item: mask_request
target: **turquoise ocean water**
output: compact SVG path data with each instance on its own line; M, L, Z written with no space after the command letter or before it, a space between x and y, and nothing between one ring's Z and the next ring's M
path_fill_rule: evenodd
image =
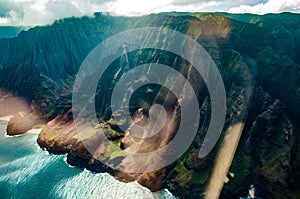
M138 185L137 183L124 183L120 182L110 175L106 173L96 174L86 170L74 167L70 167L64 160L66 155L50 155L46 152L40 149L36 142L37 134L28 134L18 137L9 137L5 136L5 130L7 122L0 121L0 199L50 199L54 198L61 199L148 199L156 198L161 199L171 199L175 198L171 193L166 190L157 193L153 193L147 189Z

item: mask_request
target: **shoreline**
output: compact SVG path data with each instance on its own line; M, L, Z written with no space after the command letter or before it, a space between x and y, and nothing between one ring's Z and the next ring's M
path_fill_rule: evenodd
M40 124L39 126L35 128L36 127L34 127L28 131L27 131L24 133L20 135L7 135L7 132L5 132L5 137L19 137L25 134L40 134L42 131L44 127L44 124L41 128ZM8 116L4 116L0 117L0 122L9 122L10 120L13 116L14 115L6 115Z
M36 135L40 134L43 129L44 128L34 128L28 131L23 134L17 135L7 135L7 132L5 132L5 137L14 138L15 137L19 137L29 134L36 134Z
M40 134L43 129L43 127L36 127L38 128L33 128L26 132L24 134L11 136L12 135L7 135L7 132L5 132L5 137L19 137L26 134L38 134L36 135ZM13 116L14 115L7 115L9 116L4 116L0 117L0 122L9 122L10 120Z
M10 120L13 116L14 115L6 115L8 116L4 116L0 117L0 121L2 121L9 122Z

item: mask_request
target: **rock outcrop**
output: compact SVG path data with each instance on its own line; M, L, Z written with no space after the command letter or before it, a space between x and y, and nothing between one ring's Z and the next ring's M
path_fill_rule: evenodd
M7 135L14 136L23 134L30 130L36 125L40 124L44 124L45 122L44 117L43 119L43 114L39 107L33 102L30 107L30 112L19 112L14 115L10 120L8 123L7 128Z

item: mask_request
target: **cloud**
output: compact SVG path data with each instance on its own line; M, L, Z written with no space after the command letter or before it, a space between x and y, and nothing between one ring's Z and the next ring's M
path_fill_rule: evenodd
M298 0L280 0L282 1L276 0L268 0L267 2L258 4L253 6L243 5L229 9L229 12L234 13L250 13L259 14L274 13L289 12L293 12L300 13L300 1Z
M153 13L173 11L200 12L209 7L221 5L223 1L219 0L204 0L200 1L196 0L187 0L183 1L179 0L83 0L11 0L1 0L0 5L0 25L27 26L51 24L58 19L74 16L90 15L96 11L100 11L109 12L114 15L138 16Z
M109 12L118 15L137 16L144 15L152 13L167 12L175 11L182 12L195 12L216 11L226 11L231 7L243 4L248 4L257 3L265 0L234 0L236 1L228 0L114 0L107 3L107 8Z
M54 22L55 20L68 17L75 16L91 15L93 12L102 10L101 5L107 1L85 0L87 1L77 0L3 0L0 4L0 25L25 26L29 26L50 24Z
M184 2L177 0L151 0L146 1L140 0L118 0L108 3L108 11L114 14L119 15L135 16L144 15L152 13L166 12L175 11L194 12L198 12L205 11L205 7L206 8L223 4L221 3L223 2L219 0L215 1L203 1L189 0L185 2Z
M259 13L287 11L293 11L298 12L300 11L298 0L285 0L281 1L277 0L224 0L0 0L0 25L23 26L27 26L44 25L53 23L55 20L73 16L78 17L85 15L91 15L97 11L109 12L114 15L138 16L153 13L176 11L189 12L199 12L208 11L212 12L216 11L245 12Z

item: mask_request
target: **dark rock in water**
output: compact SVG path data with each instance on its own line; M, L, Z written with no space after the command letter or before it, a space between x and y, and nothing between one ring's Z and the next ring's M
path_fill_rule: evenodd
M23 134L31 129L34 125L34 123L32 121L28 120L28 115L25 113L20 112L16 114L10 119L10 120L7 127L7 135L13 136L18 135L19 135Z
M81 168L85 168L93 172L99 173L102 172L106 172L112 175L114 175L115 172L110 168L104 165L104 164L97 160L93 160L95 161L91 162L91 157L87 155L84 155L84 153L79 154L73 153L69 153L67 156L67 163L71 165L72 166L80 167Z

